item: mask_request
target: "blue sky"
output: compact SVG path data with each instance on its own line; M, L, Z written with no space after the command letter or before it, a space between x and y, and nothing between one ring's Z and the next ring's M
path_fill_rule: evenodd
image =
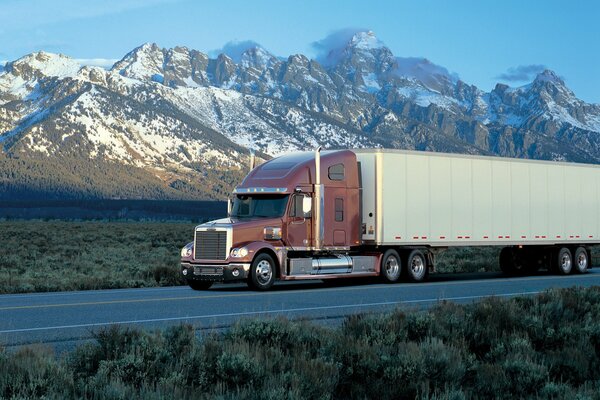
M0 0L0 60L11 60L36 50L64 53L78 59L117 59L143 42L155 42L164 47L183 45L207 52L221 48L230 41L253 40L280 57L300 53L315 57L317 52L314 44L339 29L356 28L372 30L397 56L407 57L416 56L425 57L455 73L464 81L489 91L499 81L515 86L525 84L539 70L547 67L558 73L578 96L587 102L600 103L600 1L476 1L450 0L390 1L321 0L289 1L255 0L251 1L135 0Z

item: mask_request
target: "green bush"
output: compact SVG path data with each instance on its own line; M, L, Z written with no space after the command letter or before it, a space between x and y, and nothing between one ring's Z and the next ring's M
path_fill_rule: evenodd
M0 221L0 293L8 293L160 286L180 285L184 284L179 272L179 249L193 239L194 224L171 222L106 222L90 221L80 222L31 220L27 221ZM498 262L499 248L450 248L436 257L436 269L440 272L458 272L499 271Z
M0 225L0 293L97 289L179 285L183 284L179 268L180 248L193 239L193 224L184 223L124 222L82 222L2 221Z
M541 399L600 399L600 356L598 352L600 325L600 287L551 290L534 297L506 299L488 299L469 305L441 303L426 311L402 310L381 314L353 315L336 327L323 327L304 321L295 322L280 318L242 321L226 332L198 337L192 326L183 325L152 332L120 327L110 327L96 332L94 342L84 344L66 355L58 357L44 348L28 347L12 352L0 350L0 398L169 399L173 398L270 399L469 399L485 398L504 399L524 398Z

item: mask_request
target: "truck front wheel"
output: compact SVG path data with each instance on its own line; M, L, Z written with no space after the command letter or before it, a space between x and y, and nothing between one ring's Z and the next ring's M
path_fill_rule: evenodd
M401 275L402 270L401 265L401 260L399 255L397 251L393 249L389 249L383 255L381 263L380 274L386 282L393 283L398 281Z
M275 275L276 267L273 259L269 254L263 253L255 257L251 265L250 274L248 281L248 286L252 289L262 291L270 289L275 280Z
M415 282L419 282L423 281L427 278L428 272L428 268L426 260L424 253L420 250L412 250L409 254L407 258L406 269L407 276L410 281Z

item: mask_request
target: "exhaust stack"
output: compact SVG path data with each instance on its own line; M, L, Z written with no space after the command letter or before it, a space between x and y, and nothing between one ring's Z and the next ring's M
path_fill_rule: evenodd
M321 183L321 158L320 160L321 145L315 151L315 173L314 196L314 218L313 222L314 236L314 242L313 246L315 250L321 250L324 231L324 226L322 213L324 206L323 186Z
M254 150L250 150L250 157L249 166L251 172L255 167L256 165L256 160Z

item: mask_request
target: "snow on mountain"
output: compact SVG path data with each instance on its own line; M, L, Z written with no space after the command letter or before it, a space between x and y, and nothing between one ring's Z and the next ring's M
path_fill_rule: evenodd
M491 122L518 127L540 120L552 121L558 126L565 126L600 133L600 126L597 119L600 114L600 105L590 105L576 98L575 94L567 87L562 79L554 71L546 70L536 76L532 83L516 88L511 88L500 83L487 97L488 111L483 123Z
M11 71L15 74L20 76L24 79L31 79L42 76L56 77L59 78L72 77L77 74L81 66L78 62L71 58L61 54L54 54L41 51L42 52L33 53L23 57L13 62L7 64L6 69Z
M156 185L155 179L164 182L167 191L186 190L211 196L227 192L222 182L234 183L228 171L242 174L250 148L268 157L291 151L311 149L319 145L331 148L378 146L592 162L600 162L600 106L580 101L553 71L542 71L531 84L515 88L500 84L487 93L462 81L455 75L423 58L398 58L370 31L354 32L328 49L328 61L324 64L299 54L281 60L254 42L237 48L236 60L223 53L213 58L202 52L182 47L167 49L148 43L134 49L108 70L97 66L84 66L67 56L38 52L9 63L0 72L0 142L5 154L33 157L77 159L77 163L92 164L102 161L139 169L153 178L146 185Z
M164 59L164 52L154 43L146 43L141 46L133 50L122 59L113 65L112 70L117 72L124 76L137 79L158 81L162 83Z
M79 63L69 57L59 54L54 54L43 52L38 52L30 54L12 62L8 62L5 67L0 73L0 104L18 98L23 98L33 93L40 79L49 77L61 79L75 76L81 67Z
M428 89L416 84L417 85L399 87L397 90L400 95L410 101L422 107L427 107L432 104L445 109L450 109L454 105L460 105L460 102L455 98L451 96L446 96L434 90Z
M349 46L358 49L368 50L377 49L384 47L384 44L375 36L374 32L370 31L364 32L357 32L352 38L349 43Z
M241 67L246 68L252 67L262 71L268 69L272 67L280 61L275 56L264 49L264 48L258 46L249 49L243 52L239 63Z

